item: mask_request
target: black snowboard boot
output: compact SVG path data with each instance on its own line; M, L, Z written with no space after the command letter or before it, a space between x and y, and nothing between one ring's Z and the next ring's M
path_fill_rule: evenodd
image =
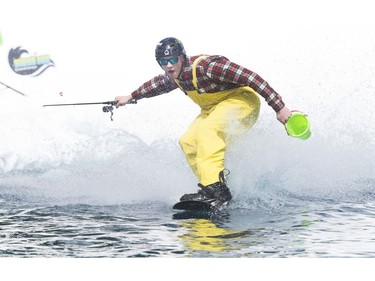
M187 194L183 195L180 199L180 201L203 201L211 204L215 206L219 207L228 203L232 198L231 192L227 186L224 171L219 173L219 181L215 183L205 186L198 184L201 189L197 193ZM229 174L229 170L227 174Z

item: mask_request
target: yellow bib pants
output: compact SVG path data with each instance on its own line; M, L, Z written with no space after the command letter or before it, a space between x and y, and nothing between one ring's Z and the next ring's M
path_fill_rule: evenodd
M258 117L260 109L260 100L257 93L250 87L247 86L214 93L199 94L197 90L189 91L186 93L191 99L201 107L201 112L192 123L186 133L180 138L179 143L183 151L190 166L202 185L205 186L219 181L219 175L220 171L224 170L224 163L226 146L226 142L231 138L241 135L250 129L255 123ZM196 74L196 65L202 56L193 62L193 83L196 89L197 89Z

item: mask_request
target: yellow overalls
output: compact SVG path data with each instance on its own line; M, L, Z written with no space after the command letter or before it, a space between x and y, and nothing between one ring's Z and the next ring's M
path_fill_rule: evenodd
M201 107L201 112L192 123L186 133L180 138L179 143L184 153L189 164L202 185L206 186L219 181L219 175L220 171L224 170L224 163L226 143L229 137L233 137L245 132L251 128L255 123L258 117L260 109L260 100L257 93L251 88L246 86L214 93L199 94L196 79L196 64L205 56L201 56L194 61L192 66L193 76L193 83L195 90L191 91L187 91L187 95L196 103ZM178 86L182 89L176 78L175 80Z

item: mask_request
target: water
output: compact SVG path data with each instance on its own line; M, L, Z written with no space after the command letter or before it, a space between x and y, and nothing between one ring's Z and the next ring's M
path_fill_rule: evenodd
M0 253L2 257L199 257L369 257L375 256L374 237L375 193L373 187L374 181L361 184L370 187L332 197L315 197L296 194L281 189L273 190L258 189L255 194L244 196L236 193L235 200L223 214L203 217L192 217L173 210L171 201L148 201L136 199L128 203L121 203L125 198L106 199L106 192L112 193L117 190L108 184L101 187L103 195L94 191L88 192L84 185L77 193L58 191L54 194L39 187L11 187L1 186ZM39 172L39 178L44 173Z
M311 202L304 200L305 205L314 205L306 208L303 204L285 207L276 211L252 210L231 206L226 217L194 218L172 218L176 213L171 210L171 205L158 202L145 202L134 204L102 205L72 204L63 205L31 204L15 198L11 202L8 197L2 196L1 221L1 240L0 253L2 257L185 257L247 257L251 258L266 257L373 257L375 253L374 244L374 215L375 209L374 194L365 200L371 202Z
M375 40L373 26L356 20L356 27L345 24L354 13L343 16L344 22L324 26L308 24L285 26L286 15L276 24L252 29L252 41L243 40L243 32L237 35L227 24L213 31L212 42L200 37L191 38L191 21L188 27L179 26L175 31L191 53L221 53L259 73L281 94L289 107L307 113L311 122L312 137L305 141L288 137L283 127L276 121L274 112L263 102L259 121L251 131L227 151L226 166L231 171L229 182L235 199L223 216L196 218L178 217L172 207L182 194L196 190L196 181L176 143L199 110L178 91L115 110L113 123L100 106L43 108L42 104L107 101L119 94L132 91L143 81L160 71L157 64L151 67L153 44L164 35L156 34L144 39L142 46L151 46L151 56L143 55L107 57L113 50L132 48L122 36L124 26L132 26L136 20L122 15L123 9L106 7L106 13L114 15L106 21L96 20L104 8L98 1L86 19L91 28L83 39L80 24L85 6L69 7L70 21L78 24L60 27L56 22L64 22L66 13L59 12L65 7L52 7L48 14L33 21L32 4L27 9L17 10L18 19L24 19L28 26L13 24L12 9L2 14L0 57L1 80L26 93L27 98L6 89L0 90L0 257L117 257L238 257L261 258L265 257L370 258L375 256L375 164L375 127L373 123ZM38 77L21 77L11 72L7 64L8 49L22 45L32 54L49 54L56 64ZM150 19L158 30L165 30L164 23L150 15ZM247 16L235 18L239 26L249 26ZM221 15L219 4L208 9ZM130 38L139 38L139 30L126 35ZM229 38L223 42L220 35L227 30Z

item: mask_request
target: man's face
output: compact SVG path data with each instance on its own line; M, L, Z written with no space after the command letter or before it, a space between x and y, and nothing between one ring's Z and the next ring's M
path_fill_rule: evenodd
M158 60L160 65L166 73L172 80L178 78L179 75L182 69L184 61L182 60L184 59L182 55L178 55L180 56L170 56L164 57Z

